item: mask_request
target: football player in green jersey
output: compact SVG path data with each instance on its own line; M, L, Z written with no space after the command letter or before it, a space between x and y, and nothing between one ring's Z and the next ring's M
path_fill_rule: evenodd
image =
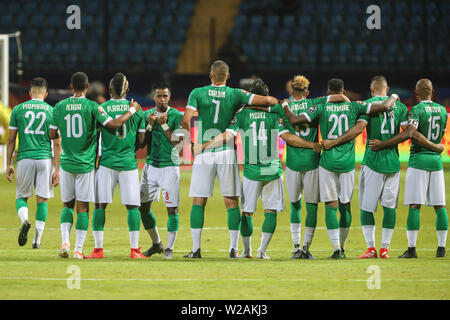
M344 248L348 235L351 219L350 202L352 197L354 184L355 160L354 139L331 150L324 150L320 158L319 167L319 180L320 200L325 203L325 218L330 240L334 248L331 258L336 259L345 258ZM314 106L298 116L291 111L287 102L283 102L284 110L291 124L296 125L303 123L310 123L316 119L318 119L322 137L331 140L336 139L357 122L360 115L387 111L391 108L398 97L395 95L379 103L355 102L325 103ZM328 94L342 94L344 90L344 82L340 79L331 79L328 83ZM338 223L336 214L339 205L340 218Z
M147 127L147 154L146 163L143 169L140 188L141 196L141 205L140 209L142 221L153 243L151 247L143 253L145 256L150 257L156 253L163 253L163 259L173 259L173 250L179 226L179 213L180 175L179 167L180 163L179 152L179 143L182 139L183 135L181 128L182 113L169 105L171 93L168 85L163 83L153 86L153 98L157 106L145 112L145 120ZM151 209L151 205L153 201L159 201L160 190L162 190L164 203L167 209L168 216L167 225L167 238L166 249L163 245L159 235L155 217Z
M193 247L191 252L184 257L191 258L201 258L200 244L201 240L201 234L204 222L204 211L208 197L212 197L215 177L217 176L223 196L228 216L228 226L230 237L230 245L229 254L230 258L237 258L237 246L239 234L240 213L238 199L240 195L240 181L235 149L233 145L221 145L220 147L196 154L194 159L190 189L190 196L194 198L191 213L191 233L193 241ZM182 122L182 126L185 131L186 139L190 139L191 119L195 112L198 112L198 144L208 141L213 137L224 132L229 125L234 115L242 105L273 105L279 102L276 98L269 96L262 96L248 93L244 90L231 88L225 85L230 76L228 66L225 62L218 60L211 65L210 77L211 81L210 85L195 89L191 92Z
M321 140L326 151L353 139L363 131L367 125L368 138L360 174L359 187L359 196L360 216L363 233L367 244L367 251L358 258L377 258L377 253L375 246L375 223L373 215L377 208L378 201L380 200L384 213L380 254L380 258L389 258L388 252L396 220L396 214L395 210L398 204L398 198L400 178L400 164L397 146L395 146L377 151L372 151L368 145L369 140L373 139L386 140L398 134L400 128L405 129L407 122L407 107L397 100L395 105L390 111L371 116L364 115L359 118L365 121L359 121L343 135L334 140ZM386 100L389 89L385 76L375 76L372 80L370 86L372 97L365 102L373 102ZM436 146L416 131L418 142Z
M286 174L286 185L290 201L290 221L291 233L294 246L293 259L311 259L313 258L309 250L315 230L317 219L317 213L319 198L319 187L318 170L320 154L308 148L299 148L287 145ZM314 105L328 102L349 101L347 97L343 94L317 98L313 99L307 99L308 94L309 80L305 77L301 75L297 75L290 83L289 91L292 99L289 103L290 109L297 115L305 111ZM283 118L289 131L309 141L318 142L318 121L305 125L293 127L285 118L285 114L281 105L277 105L271 108L271 112L278 111ZM307 214L305 222L305 233L304 237L303 248L300 247L301 235L301 220L300 213L302 196L305 201Z
M130 258L144 258L145 256L140 252L139 243L140 216L138 207L140 206L139 179L135 151L136 140L138 140L138 146L143 146L145 137L145 127L144 114L142 110L138 110L135 114L128 119L118 130L111 130L104 127L100 127L101 141L101 155L98 169L95 173L95 201L96 207L93 213L92 225L95 244L94 250L87 258L104 258L103 246L106 204L112 203L114 191L118 183L122 202L127 210L127 220L129 229L130 249ZM129 111L130 103L126 98L129 88L129 83L124 73L116 73L110 82L109 87L111 99L100 105L109 116L115 119Z
M410 151L410 156L405 181L405 205L409 205L409 212L406 226L408 242L408 248L400 258L417 258L416 247L417 238L420 225L420 209L423 204L434 207L436 214L436 228L438 244L436 257L444 257L448 226L448 217L445 202L445 185L441 154L444 148L440 143L446 129L447 119L447 112L445 108L431 100L434 91L432 83L429 79L420 79L416 85L415 92L419 103L410 109L408 124L405 130L390 139L383 141L375 139L369 141L369 145L372 150L380 150L386 148L391 148L408 139L415 138L415 131L421 132L431 143L428 147L418 143L413 139Z
M41 240L48 212L48 198L53 198L53 186L59 185L59 154L61 153L60 138L53 139L54 169L52 167L52 142L49 137L50 125L53 115L53 107L43 101L47 96L47 80L38 77L31 80L31 87L29 92L31 99L14 107L10 119L9 132L7 146L7 167L6 178L12 183L15 171L11 163L17 136L19 137L19 143L17 157L16 200L16 209L22 224L18 239L19 246L24 246L27 241L28 232L31 225L28 219L28 208L27 201L33 194L33 189L35 189L37 207L35 215L35 236L32 243L32 248L40 248Z
M284 121L278 113L274 113L246 108L243 108L235 117L226 132L218 135L209 142L203 144L202 149L214 148L234 139L239 131L243 133L242 138L244 153L244 175L241 187L241 197L242 213L240 230L243 241L244 249L241 258L252 258L251 243L251 236L253 232L252 216L256 209L258 198L261 197L263 202L265 219L262 228L261 243L256 257L260 259L271 259L265 252L276 228L277 213L284 211L284 192L281 163L278 154L278 135L291 146L303 148L311 148L315 153L320 153L321 147L318 142L304 140L291 132L284 126ZM260 80L255 80L251 86L249 91L256 94L268 96L269 92L267 86Z
M61 174L61 196L64 206L61 215L62 246L59 257L68 258L70 247L70 232L73 221L73 213L76 201L77 209L76 240L74 258L83 259L82 249L86 235L89 223L88 213L89 209L89 202L94 202L94 171L97 148L97 123L112 130L120 128L141 106L137 103L132 101L130 109L119 118L113 119L96 103L84 97L89 86L87 74L81 72L77 72L72 75L70 85L75 95L57 103L54 108L54 115L50 127L50 138L58 137L58 132L61 137L62 153L60 158Z

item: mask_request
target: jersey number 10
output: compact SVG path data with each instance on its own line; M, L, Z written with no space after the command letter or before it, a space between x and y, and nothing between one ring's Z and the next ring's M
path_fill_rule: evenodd
M82 119L80 114L76 114L70 115L72 114L67 114L64 118L66 121L66 128L67 138L71 138L72 136L75 138L79 138L83 135Z

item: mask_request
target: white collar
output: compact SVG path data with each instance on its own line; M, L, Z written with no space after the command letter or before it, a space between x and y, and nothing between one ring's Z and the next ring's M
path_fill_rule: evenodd
M45 101L42 99L33 98L30 100L39 101Z
M115 99L111 98L110 101L115 101L128 100L125 98L119 99Z
M426 103L433 103L433 101L431 100L425 100L421 101L421 103L425 102Z
M216 87L225 87L226 85L225 84L221 85L217 85L211 84L211 86Z
M80 99L81 98L85 98L85 96L81 96L77 97L73 96L70 98Z
M303 98L299 100L296 100L293 98L292 102L299 102L304 100L307 98Z
M167 114L171 107L169 106L168 106L165 112L162 112ZM155 112L156 112L160 113L157 108L156 106L155 108Z
M385 96L378 95L374 96L375 97L387 98L389 96Z

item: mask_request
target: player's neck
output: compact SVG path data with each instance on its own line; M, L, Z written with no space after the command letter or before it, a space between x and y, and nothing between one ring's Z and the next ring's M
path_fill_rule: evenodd
M111 99L114 100L121 100L125 99L125 96L121 97L113 96L111 96Z
M33 95L32 97L31 95L31 100L45 101L44 100L44 96L42 95L43 96L39 95Z
M417 96L418 101L421 102L432 102L432 97L430 96L425 96L421 97Z
M385 97L387 96L387 92L383 92L382 91L378 92L374 92L372 95L372 97Z
M79 92L75 91L73 97L78 98L86 97L85 96L86 92L85 91L81 91Z
M292 95L293 100L298 101L302 100L306 98L306 96L300 95Z
M156 106L156 110L159 112L163 113L167 111L169 107L168 105L166 106Z
M220 86L224 86L226 85L226 81L219 82L213 81L212 80L211 85L219 87Z

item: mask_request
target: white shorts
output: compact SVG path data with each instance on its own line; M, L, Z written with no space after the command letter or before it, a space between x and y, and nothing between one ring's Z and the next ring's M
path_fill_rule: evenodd
M162 190L164 203L166 207L179 207L180 187L180 171L178 166L173 166L158 168L146 163L143 170L140 186L140 190L141 202L144 203L151 201L159 201L160 189Z
M351 172L339 173L329 171L320 166L319 167L319 178L320 200L322 202L328 202L335 201L339 200L339 202L345 204L351 202L354 186L354 178L355 172L354 168Z
M318 168L308 171L295 171L290 169L286 166L286 184L290 202L295 202L301 199L303 191L303 196L306 203L313 203L317 204L319 201L319 172Z
M443 170L437 171L427 171L408 167L407 170L405 180L405 198L404 205L417 204L426 204L429 206L436 206L445 205L445 187L444 174Z
M200 197L207 198L213 196L215 176L217 176L223 197L233 197L240 196L240 178L236 155L236 151L229 149L215 152L207 152L197 155L194 160L190 188L190 197Z
M119 189L121 197L121 201L123 205L140 206L139 180L138 171L137 169L128 171L120 171L111 169L100 165L95 175L96 194L95 201L97 203L112 203L114 192L117 184L119 184Z
M360 209L371 213L376 212L379 199L382 206L389 208L397 208L400 182L400 172L389 174L385 174L379 173L371 169L364 164L361 168L359 182L359 203Z
M61 168L60 179L61 200L65 203L69 202L75 199L82 202L94 202L95 198L94 178L95 174L93 170L87 173L81 174L67 172L62 169Z
M283 178L281 175L278 179L270 181L257 181L248 179L243 176L242 185L242 189L241 202L242 212L252 213L256 211L257 201L261 195L264 210L274 210L278 213L285 209L284 189L283 182Z
M17 162L16 194L16 199L21 198L30 198L33 194L33 190L35 187L35 195L44 198L53 198L52 175L53 171L51 159L33 160L35 159L22 159Z

